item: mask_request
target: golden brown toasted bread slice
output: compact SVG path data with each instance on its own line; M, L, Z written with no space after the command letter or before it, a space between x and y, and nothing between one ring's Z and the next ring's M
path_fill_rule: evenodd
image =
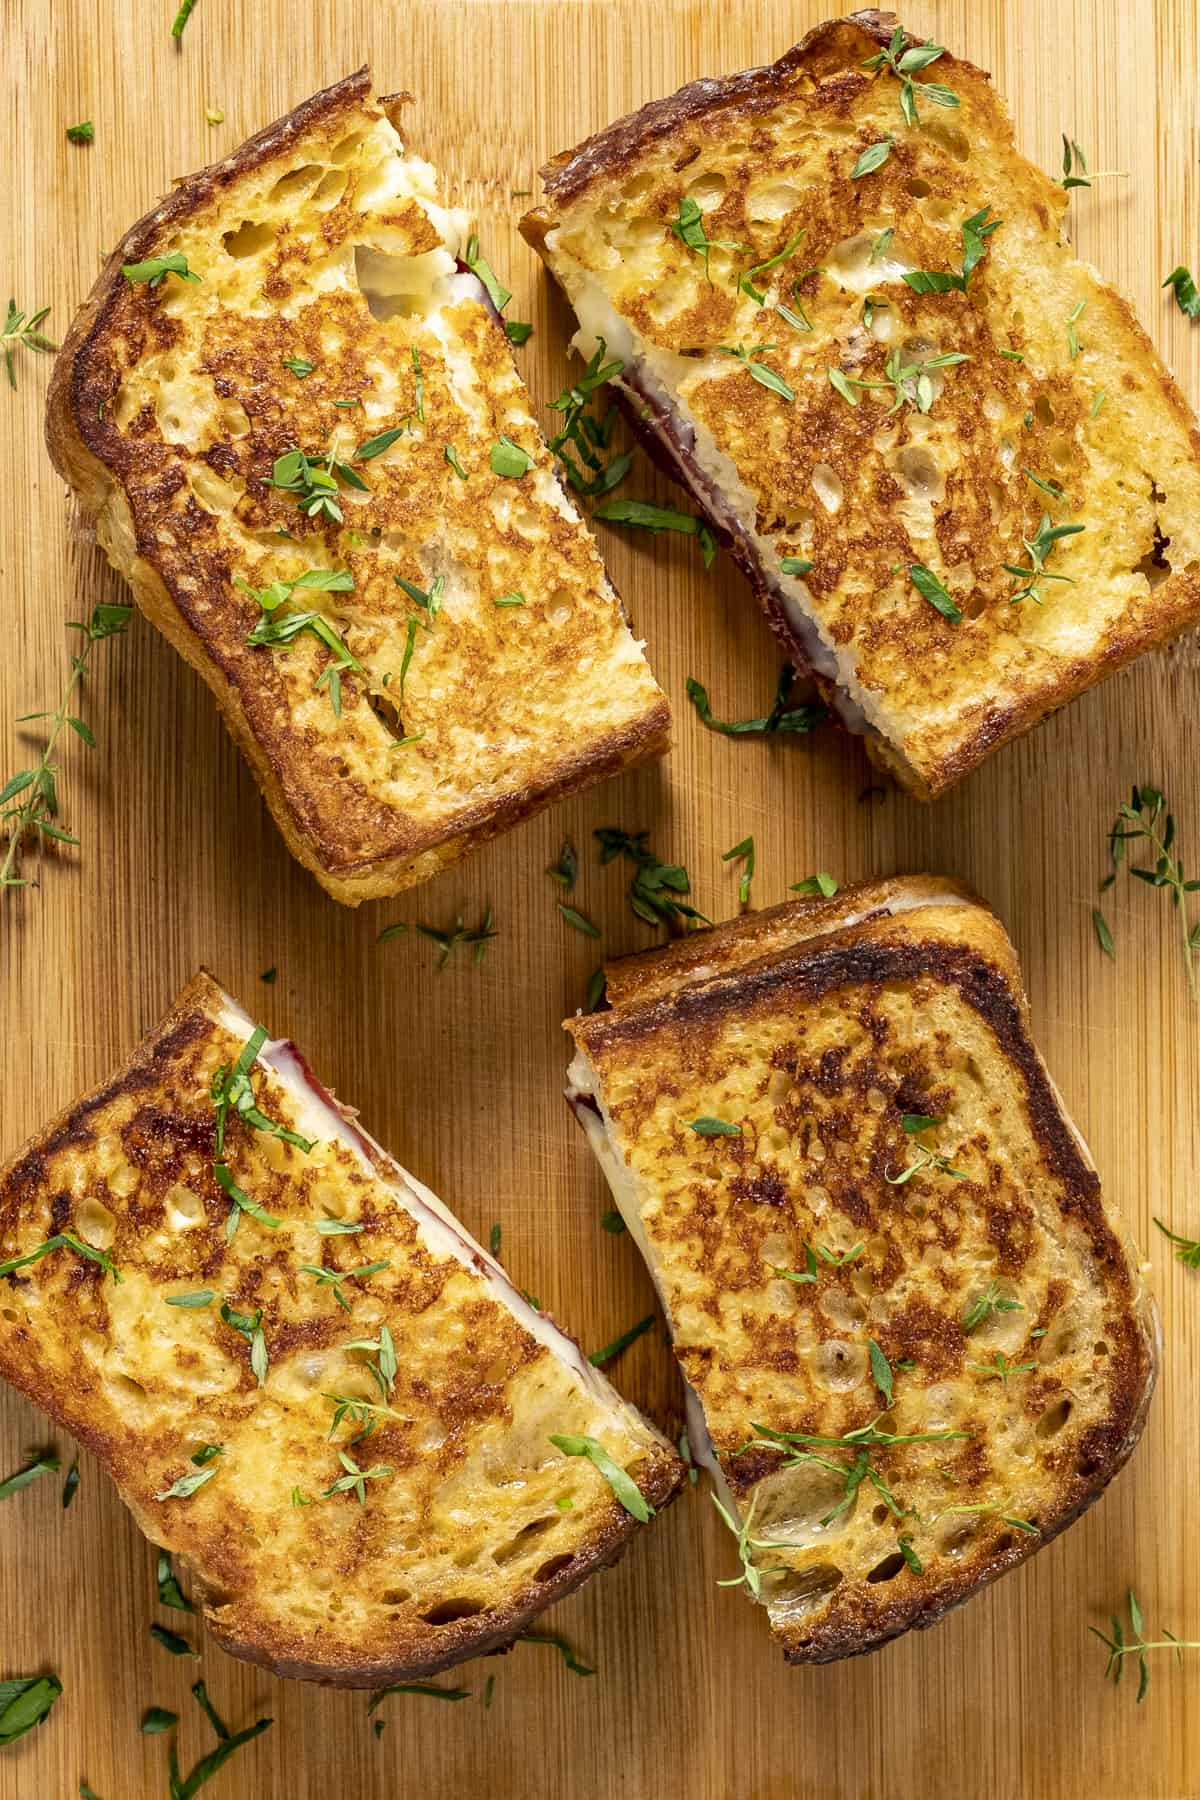
M625 621L592 540L559 483L486 288L461 260L471 254L467 214L440 203L432 168L406 151L390 118L400 102L376 103L365 69L309 100L219 163L189 178L130 231L107 264L57 359L46 426L51 453L143 609L211 686L292 851L337 899L352 904L408 887L562 794L666 749L670 712Z
M871 1650L911 1627L925 1627L1048 1541L1091 1504L1134 1449L1156 1373L1157 1319L1130 1246L1031 1040L1016 954L996 918L958 885L924 877L855 887L833 900L781 907L608 970L614 1010L567 1021L577 1045L568 1093L657 1284L689 1395L689 1434L741 1539L745 1585L762 1602L789 1661L824 1661Z
M947 53L932 60L880 13L823 23L772 66L692 84L603 131L545 168L546 203L522 223L578 313L576 344L586 356L600 337L624 366L615 384L647 445L688 488L753 584L790 661L813 672L847 728L865 735L871 754L919 797L937 795L994 749L1116 669L1200 619L1200 442L1190 410L1125 302L1073 255L1062 228L1069 195L1015 150L1011 121L983 71Z
M146 1535L190 1564L209 1629L226 1650L282 1674L359 1687L422 1675L508 1644L541 1610L621 1554L636 1524L673 1496L683 1470L673 1450L613 1389L429 1191L391 1160L317 1081L293 1044L269 1040L207 974L199 975L115 1077L32 1139L0 1176L0 1372L98 1456ZM606 1476L591 1458L602 1450L612 1459Z

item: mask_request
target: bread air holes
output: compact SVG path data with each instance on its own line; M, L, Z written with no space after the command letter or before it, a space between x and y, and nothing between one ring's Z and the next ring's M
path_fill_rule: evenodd
M540 1546L541 1542L559 1521L559 1515L552 1515L530 1521L511 1539L492 1553L492 1558L498 1567L503 1567L514 1560L531 1553Z
M1154 541L1152 547L1134 566L1134 572L1143 576L1152 590L1156 588L1173 573L1166 552L1171 540L1164 535L1156 521L1154 531Z
M915 177L907 183L906 190L909 195L915 198L922 198L930 196L933 190L929 182L923 178Z
M1040 394L1035 401L1033 409L1034 415L1038 423L1044 426L1051 426L1055 421L1055 413L1048 397Z
M939 502L945 494L942 474L931 453L924 447L908 444L898 454L893 465L894 472L912 499L925 502Z
M902 1552L894 1552L885 1558L868 1572L866 1578L868 1582L874 1584L890 1581L902 1572L906 1566L906 1560Z
M792 213L800 203L802 193L794 186L787 183L778 183L751 190L746 203L746 214L751 221L757 223L772 223L782 220Z
M236 228L223 234L222 242L227 254L236 259L245 259L259 254L269 248L275 241L275 231L271 226L259 221L245 220Z
M331 210L342 198L348 182L348 175L344 169L330 169L324 175L311 196L311 203L316 210L324 211Z
M367 140L370 133L366 130L361 130L351 134L339 141L330 154L330 161L339 168L348 164L358 150Z
M540 1583L545 1583L553 1580L566 1571L575 1561L574 1555L570 1553L563 1553L550 1558L537 1569L534 1574L534 1580Z
M75 1225L79 1236L92 1247L105 1251L111 1248L114 1239L115 1221L112 1213L99 1201L89 1198L83 1202L77 1211Z
M176 1184L168 1190L163 1201L165 1221L169 1228L176 1231L191 1230L203 1224L205 1219L205 1211L202 1200L190 1189Z
M764 1576L764 1591L773 1616L783 1614L790 1618L802 1618L818 1610L844 1579L842 1571L833 1564L819 1563L780 1577Z
M1036 1434L1040 1439L1047 1440L1057 1435L1066 1424L1073 1410L1073 1401L1069 1398L1063 1398L1043 1412L1036 1425Z
M841 479L834 468L826 463L818 463L813 468L810 480L814 492L821 503L830 514L836 513L842 504L844 497L844 488Z
M451 1598L439 1603L420 1617L425 1623L435 1626L440 1626L475 1617L484 1611L483 1603L467 1598Z
M390 1587L384 1589L380 1596L382 1603L390 1607L400 1607L409 1603L413 1597L411 1591L401 1587Z
M271 204L300 198L307 194L321 178L325 171L321 164L309 163L296 168L279 179L271 189L268 198Z
M818 1346L812 1354L811 1367L813 1378L817 1385L833 1392L848 1392L858 1387L865 1379L867 1368L867 1353L864 1348L835 1339L830 1339Z
M725 177L718 172L713 171L703 173L691 181L685 190L686 197L694 200L702 212L710 212L719 207L724 197L727 185Z
M846 1497L845 1480L833 1470L813 1463L787 1467L764 1478L755 1489L755 1526L757 1534L800 1549L845 1530L853 1517L854 1505L830 1518Z
M382 322L395 317L423 316L431 309L433 286L445 271L446 253L439 249L412 256L395 255L364 245L354 245L354 267L355 279L372 316Z

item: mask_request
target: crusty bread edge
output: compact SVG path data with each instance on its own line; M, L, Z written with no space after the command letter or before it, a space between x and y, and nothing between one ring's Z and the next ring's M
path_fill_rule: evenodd
M53 464L75 494L112 566L125 578L140 609L210 687L231 736L250 764L289 851L336 900L351 906L404 891L560 798L662 753L669 748L671 709L663 693L637 718L585 749L560 758L534 787L466 807L450 822L422 827L396 854L338 866L323 855L319 836L294 810L277 771L252 731L239 694L186 619L161 573L138 552L129 500L122 483L97 452L91 431L95 411L87 395L91 349L102 333L123 284L122 265L143 259L166 226L259 162L281 151L315 124L365 101L371 94L370 70L364 66L248 139L228 157L189 176L130 228L107 260L88 297L76 315L54 363L47 396L45 440ZM384 102L394 110L403 95Z
M690 982L681 948L672 944L627 960L638 965L662 955L671 965L671 978L653 984L636 968L613 1010L567 1020L565 1026L594 1067L593 1051L620 1052L644 1033L671 1026L686 1032L751 1003L756 996L807 977L815 994L841 985L906 980L925 974L952 983L995 1033L1003 1054L1022 1075L1034 1139L1064 1187L1070 1208L1081 1216L1097 1255L1123 1275L1124 1294L1117 1292L1135 1334L1134 1354L1126 1359L1110 1395L1108 1422L1093 1428L1095 1466L1069 1499L1040 1517L1037 1537L1024 1535L1002 1552L983 1549L931 1592L908 1603L880 1601L878 1622L868 1635L854 1622L815 1631L809 1640L796 1643L786 1627L772 1626L788 1663L822 1663L873 1652L909 1630L929 1628L1000 1576L1035 1554L1092 1506L1129 1459L1142 1433L1157 1378L1161 1346L1161 1321L1118 1217L1104 1199L1088 1148L1069 1116L1030 1034L1028 1004L1014 947L994 913L961 885L933 877L911 877L850 887L831 900L771 909L774 920L792 914L800 937L788 947L745 962L736 955L737 934L754 928L754 921L732 921L686 941L716 937L713 952ZM938 941L936 897L909 913L888 914L887 902L908 895L921 898L933 887L958 893L949 915L957 929L968 922L973 941ZM854 925L838 927L837 914L865 914Z
M600 1499L591 1510L598 1516L590 1541L574 1554L573 1563L502 1609L449 1623L439 1629L439 1653L369 1658L354 1662L316 1662L280 1655L272 1640L270 1622L264 1620L261 1636L253 1639L223 1630L215 1614L222 1602L208 1603L205 1578L190 1558L185 1544L172 1538L165 1519L134 1503L108 1468L105 1435L82 1420L70 1420L46 1397L35 1358L6 1360L0 1355L0 1376L94 1455L142 1533L151 1543L176 1555L193 1578L201 1617L215 1641L230 1655L283 1676L337 1686L371 1688L399 1680L432 1675L466 1659L503 1650L547 1608L620 1559L640 1524L613 1498ZM225 991L204 967L182 989L161 1019L150 1028L118 1066L96 1088L63 1106L50 1122L35 1130L0 1170L0 1192L12 1181L38 1182L42 1157L66 1143L87 1141L89 1115L124 1091L148 1092L161 1081L163 1065L215 1015ZM651 1446L636 1478L640 1491L658 1513L679 1496L685 1467L666 1442ZM104 1281L104 1271L95 1264L80 1264L82 1281Z

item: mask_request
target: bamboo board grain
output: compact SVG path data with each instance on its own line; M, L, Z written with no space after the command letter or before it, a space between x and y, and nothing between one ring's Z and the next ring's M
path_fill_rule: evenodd
M972 1800L985 1795L1183 1800L1200 1792L1200 1662L1157 1658L1147 1703L1102 1682L1103 1652L1088 1634L1135 1584L1150 1624L1200 1637L1199 1278L1173 1261L1150 1216L1199 1232L1200 1053L1170 918L1158 895L1123 889L1110 911L1120 959L1099 958L1089 922L1111 812L1132 781L1156 781L1173 799L1184 853L1200 844L1195 707L1200 641L1187 641L1092 694L927 811L896 795L862 804L870 772L861 751L833 732L797 744L736 743L704 733L685 704L685 676L699 674L725 717L758 712L772 692L776 660L756 608L724 560L707 576L689 545L608 537L609 564L678 713L672 759L547 814L401 903L344 912L290 861L202 686L144 622L101 651L84 706L100 749L69 745L62 782L66 821L83 842L0 912L3 1154L117 1061L203 960L277 1031L291 1033L375 1132L483 1234L500 1220L509 1268L590 1346L648 1311L651 1290L629 1241L601 1232L602 1184L559 1096L565 1053L559 1020L581 1000L594 947L560 923L544 869L568 834L584 851L578 903L602 924L607 953L643 946L649 935L624 906L620 872L597 868L590 833L605 822L648 829L660 853L688 864L699 906L716 918L734 911L737 879L720 852L753 832L760 905L819 867L846 879L921 867L965 877L997 906L1021 950L1039 1041L1104 1175L1153 1264L1167 1341L1163 1375L1142 1449L1102 1503L1064 1539L939 1627L858 1664L787 1671L750 1608L714 1581L730 1573L731 1549L706 1501L688 1494L624 1561L552 1616L598 1673L586 1681L532 1646L461 1672L474 1698L457 1706L396 1698L377 1742L360 1696L279 1683L208 1650L200 1667L221 1710L238 1726L267 1711L276 1725L205 1791L274 1800L561 1796L672 1800ZM179 52L168 37L175 0L5 0L4 273L22 307L49 302L60 333L115 237L180 175L369 57L382 88L413 90L408 141L436 162L537 331L520 362L541 405L564 384L567 317L514 228L543 157L680 81L773 58L823 14L814 0L709 6L676 0L343 0L320 7L199 0ZM1170 267L1199 259L1196 0L918 0L905 22L994 71L1027 154L1054 168L1063 129L1131 179L1078 193L1071 208L1075 242L1132 300L1194 402L1200 398L1200 337L1158 288ZM187 1692L197 1670L153 1645L153 1556L88 1458L71 1512L50 1479L0 1506L0 1676L54 1666L67 1690L48 1724L0 1756L0 1800L60 1800L85 1780L106 1800L166 1794L166 1740L137 1734L148 1704L180 1712L185 1769L211 1740ZM45 363L23 356L16 394L0 390L0 562L6 619L0 710L4 763L18 767L16 715L54 703L65 659L63 621L122 593L70 513L40 444ZM481 970L457 964L439 976L422 941L374 942L390 920L474 921L490 903L503 932ZM623 1390L677 1432L680 1388L657 1332L636 1343L615 1371ZM0 1395L0 1473L55 1436L22 1400ZM65 125L94 117L94 146L68 145ZM629 490L667 497L645 469Z

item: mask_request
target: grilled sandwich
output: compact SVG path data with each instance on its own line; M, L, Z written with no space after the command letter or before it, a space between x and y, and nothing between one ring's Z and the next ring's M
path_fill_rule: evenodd
M440 200L433 168L406 150L394 124L402 100L375 101L365 69L309 100L223 160L183 181L119 244L69 333L52 377L47 429L50 452L142 608L210 685L293 853L338 900L352 904L410 886L557 797L666 748L670 714L536 426L495 303L508 297L479 251L466 214Z
M1090 1505L1132 1451L1143 1425L1156 1370L1157 1320L1131 1247L1032 1042L1015 952L994 915L953 882L919 878L869 884L830 899L786 905L614 965L607 973L612 1010L567 1022L577 1044L568 1093L658 1288L686 1385L691 1451L710 1471L724 1520L737 1535L743 1585L762 1603L788 1661L817 1663L871 1650L912 1627L926 1627L1062 1531Z
M584 356L603 338L617 391L645 444L684 486L751 582L791 664L812 673L844 727L864 737L871 756L920 798L933 797L1066 701L1200 619L1200 442L1191 411L1124 300L1073 255L1063 228L1069 193L1017 153L1009 117L982 70L905 35L890 15L868 12L820 25L772 66L690 85L605 129L543 170L547 201L521 225L574 306Z
M0 1373L97 1455L146 1535L190 1566L206 1625L226 1651L285 1675L359 1687L412 1678L507 1645L541 1610L620 1555L638 1524L673 1496L683 1468L671 1447L630 1407L427 1189L398 1166L327 1092L292 1043L271 1040L207 974L198 976L119 1072L33 1138L0 1175Z

